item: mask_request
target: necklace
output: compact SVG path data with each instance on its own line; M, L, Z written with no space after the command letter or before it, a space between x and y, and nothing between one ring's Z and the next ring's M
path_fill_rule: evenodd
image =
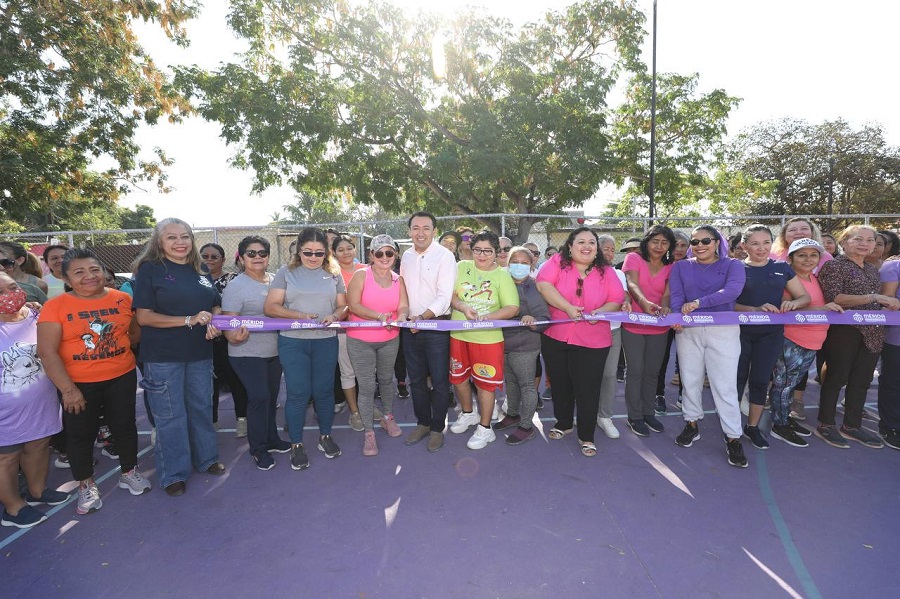
M711 262L705 266L701 266L701 263L695 259L694 264L702 271L707 271L707 270L718 262L718 260Z

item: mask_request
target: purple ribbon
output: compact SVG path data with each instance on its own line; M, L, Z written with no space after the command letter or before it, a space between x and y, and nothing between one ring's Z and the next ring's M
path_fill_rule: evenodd
M880 325L900 325L900 311L848 311L841 313L828 311L792 312L781 314L758 312L715 312L707 313L696 311L688 315L676 314L661 317L640 313L611 312L584 316L584 321L609 321L666 327L677 324L685 326L732 325L796 325L819 324ZM319 330L326 328L338 329L391 327L441 331L469 331L523 326L519 320L489 320L479 321L457 320L422 320L411 322L391 322L384 325L379 321L339 321L326 326L314 320L297 320L261 317L215 315L212 324L221 330L233 330L244 326L250 331ZM553 320L535 321L537 325L573 322L569 318Z

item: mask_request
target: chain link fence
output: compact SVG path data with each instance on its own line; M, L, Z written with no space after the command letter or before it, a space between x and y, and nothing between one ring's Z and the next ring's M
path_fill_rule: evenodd
M562 215L538 215L494 214L438 217L438 234L464 227L474 232L492 228L519 245L528 242L534 243L542 253L550 246L558 247L563 244L571 231L581 226L589 226L599 234L609 234L615 239L617 251L629 237L640 237L651 224L648 218L620 219L586 216L575 211ZM12 240L23 244L40 257L45 245L54 244L94 248L115 272L129 272L131 262L151 235L151 229L137 230L38 232L10 234L0 234L0 240ZM249 235L259 235L269 240L272 246L271 269L275 270L289 260L291 243L307 224L234 227L195 227L194 232L198 247L211 242L222 246L226 253L226 270L233 270L233 260L239 241ZM753 223L767 224L776 236L792 215L752 216L713 216L686 218L655 219L653 223L661 223L687 233L700 224L713 224L726 236L734 235ZM369 239L377 234L387 233L399 242L402 251L410 246L406 219L314 224L319 227L346 233L355 239L361 261ZM862 214L858 215L801 215L815 222L823 232L838 232L849 224L861 223L894 230L900 229L900 214Z

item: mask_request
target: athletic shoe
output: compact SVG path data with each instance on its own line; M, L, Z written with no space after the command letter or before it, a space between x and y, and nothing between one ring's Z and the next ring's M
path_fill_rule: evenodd
M378 449L374 431L375 430L365 431L363 451L362 452L364 456L374 456L378 454Z
M359 412L351 413L349 419L349 424L352 430L359 432L363 431L364 429L363 421Z
M548 386L541 395L540 398L546 401L552 401L552 389Z
M758 426L744 425L743 434L749 439L754 447L761 450L766 450L769 448L769 444L761 432Z
M598 417L597 424L608 438L613 439L619 438L620 434L618 430L615 426L611 418Z
M896 450L900 450L900 431L895 429L891 429L881 435L885 445Z
M872 412L864 407L862 411L862 418L865 419L877 422L879 422L880 418Z
M812 431L796 422L793 418L789 416L788 421L788 426L798 435L802 437L808 437L812 435Z
M410 397L410 394L407 383L398 383L397 388L397 394L399 399L405 399Z
M789 416L796 420L802 421L806 419L805 411L805 407L802 400L793 399L791 404Z
M544 406L544 403L540 396L538 398L536 408L537 411L541 410Z
M392 415L384 415L381 421L381 427L387 432L390 437L398 437L402 435L402 431Z
M326 458L331 459L335 458L341 455L341 450L333 439L331 435L321 435L317 447L317 448L324 453Z
M4 509L2 519L0 519L0 525L8 527L15 527L23 529L29 528L47 520L47 516L43 513L28 504L21 508L16 516L13 516Z
M80 487L78 491L78 500L76 512L82 516L95 511L102 507L102 503L99 490L96 484L92 483Z
M774 424L771 433L774 438L781 440L790 445L796 447L807 447L808 443L805 439L796 433L790 425L780 425Z
M467 431L470 426L477 425L479 424L480 420L479 414L474 410L467 413L462 411L455 422L450 427L451 432L455 434L461 434Z
M494 432L491 428L482 426L479 423L476 427L475 431L468 441L467 448L475 450L484 448L488 443L492 442L497 438Z
M663 424L653 415L645 415L643 421L650 430L657 433L662 433L665 429Z
M624 383L625 381L626 374L625 370L618 370L617 368L616 375L616 381L619 383Z
M655 411L656 415L665 415L667 412L665 397L661 395L657 395L655 398Z
M509 445L516 445L521 444L535 437L534 427L526 429L518 426L506 439L506 443Z
M66 453L61 453L55 458L54 465L56 468L63 469L70 468L69 459Z
M102 448L111 437L111 434L107 425L103 425L99 427L96 439L94 445L97 448Z
M682 411L683 407L683 397L679 395L674 404L676 410L681 411Z
M133 495L141 495L151 490L151 485L149 481L142 476L136 468L133 468L130 472L120 475L118 485L119 488L128 490Z
M521 421L521 417L517 415L518 416L511 416L507 414L500 420L492 425L493 430L498 431L502 431L519 425Z
M236 423L236 438L242 438L247 436L248 432L248 425L246 417L238 417Z
M119 453L115 445L112 441L108 441L104 446L101 452L103 456L113 459L117 460L119 457Z
M340 403L336 403L334 406L334 413L337 414L341 413L347 405L345 401Z
M840 433L836 425L829 425L819 424L814 431L814 434L825 442L833 447L847 449L849 448L849 444Z
M499 401L495 401L494 403L491 420L494 421L499 421L501 416L501 410Z
M884 445L880 437L867 429L862 427L858 428L854 428L842 425L839 430L839 434L846 439L855 441L867 447L878 449L883 447Z
M728 457L728 463L733 466L741 468L745 468L748 466L748 462L743 450L740 440L736 439L726 439L726 449Z
M52 505L52 506L59 505L68 500L70 495L67 493L47 488L43 491L40 497L36 498L32 497L27 491L24 497L24 499L29 506L36 506L41 504Z
M268 453L289 453L292 446L290 442L281 440L279 439L276 443L267 450Z
M297 444L291 446L291 458L290 456L292 470L302 470L309 467L309 461L304 446L301 444Z
M694 422L692 427L692 422L686 422L684 429L676 438L676 444L683 447L691 447L693 443L701 438L698 424Z
M627 419L626 423L630 430L636 435L642 437L647 437L650 433L650 429L644 421L645 420L637 420Z
M272 469L275 465L275 461L269 452L259 452L253 455L253 458L256 464L257 468L264 471Z

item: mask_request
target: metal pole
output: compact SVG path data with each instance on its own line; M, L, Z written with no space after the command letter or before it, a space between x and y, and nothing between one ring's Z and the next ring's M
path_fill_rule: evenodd
M657 40L657 0L653 0L653 7L652 57L652 90L651 97L650 162L650 182L648 212L648 219L647 226L652 226L655 213L655 169L656 147L656 105L657 93L656 89L657 77L656 62Z

